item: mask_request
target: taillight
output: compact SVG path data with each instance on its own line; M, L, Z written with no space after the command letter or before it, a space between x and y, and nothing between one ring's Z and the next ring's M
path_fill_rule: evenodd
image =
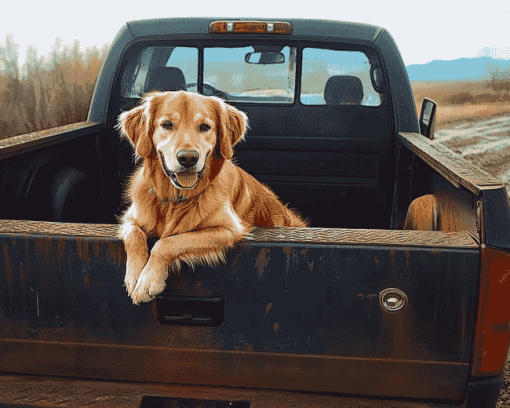
M474 362L472 370L472 376L482 376L495 375L501 373L507 360L510 341L510 254L493 248L488 248L482 245L481 256L481 275L478 314L474 350Z
M209 33L214 34L232 33L245 34L258 34L262 33L277 34L292 34L292 26L290 23L282 22L251 21L214 21L209 26Z

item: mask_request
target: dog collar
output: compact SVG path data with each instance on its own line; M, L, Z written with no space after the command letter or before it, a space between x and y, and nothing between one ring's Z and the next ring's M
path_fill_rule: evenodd
M164 197L160 202L160 206L164 206L170 202L175 206L181 203L188 201L188 199L194 199L196 202L201 193L199 193L194 196L190 198L183 196L179 195L175 195L171 198ZM149 192L154 195L156 195L156 193L155 189L151 186L149 188Z

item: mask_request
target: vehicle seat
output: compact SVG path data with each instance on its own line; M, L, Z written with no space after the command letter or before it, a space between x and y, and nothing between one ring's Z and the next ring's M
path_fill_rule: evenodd
M364 97L362 81L358 77L352 76L332 76L327 81L324 92L324 98L327 105L359 105Z
M152 90L169 91L186 90L186 83L185 78L183 73L180 68L174 67L156 67L150 75L146 84L146 93Z

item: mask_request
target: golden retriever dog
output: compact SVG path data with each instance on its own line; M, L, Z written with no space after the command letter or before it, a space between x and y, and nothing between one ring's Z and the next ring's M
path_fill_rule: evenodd
M233 146L243 139L247 129L247 115L220 99L183 91L171 92L152 91L144 96L138 106L120 115L117 126L121 136L128 139L143 162L132 175L126 196L131 205L120 218L120 237L124 242L127 257L126 272L124 284L134 304L149 302L165 288L169 268L176 272L180 270L182 261L192 266L198 263L216 265L225 261L225 251L243 238L249 238L253 226L267 227L276 226L307 227L307 223L280 202L272 191L233 163ZM147 237L160 237L149 254Z

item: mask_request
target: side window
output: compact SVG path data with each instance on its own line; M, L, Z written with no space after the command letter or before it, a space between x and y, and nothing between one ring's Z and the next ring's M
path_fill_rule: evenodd
M355 51L347 51L313 48L304 48L303 53L302 82L300 100L303 105L352 105L379 106L381 102L381 95L373 88L371 77L371 65L369 59L363 52Z
M139 98L145 93L155 89L164 91L187 90L196 92L196 86L198 75L198 49L191 47L147 47L131 55L122 78L121 87L121 93L124 98Z

